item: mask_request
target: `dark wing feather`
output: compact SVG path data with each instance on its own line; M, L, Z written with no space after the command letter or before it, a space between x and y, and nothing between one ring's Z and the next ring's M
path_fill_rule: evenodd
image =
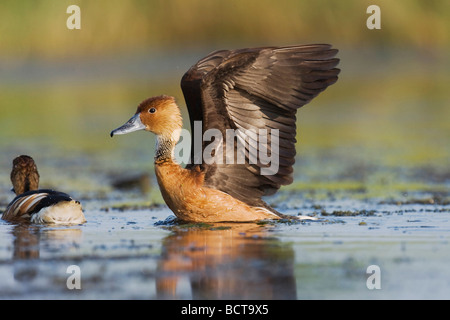
M273 175L261 175L261 169L268 166L262 163L249 161L256 151L245 145L245 164L201 164L202 168L205 172L205 185L223 191L251 205L264 205L260 197L275 193L281 186L292 183L292 166L295 161L296 111L328 87L337 81L340 69L335 68L339 61L335 56L338 51L327 44L284 47L269 47L213 52L188 70L182 79L181 85L190 116L191 128L194 128L194 121L202 121L202 134L209 128L219 129L225 139L227 129L241 129L238 135L242 139L249 137L243 134L244 130L277 129L279 133L278 145L270 136L267 144L268 154L275 153L279 159L279 170ZM193 145L191 156L193 162L195 150ZM210 142L203 142L202 151Z
M8 206L2 215L2 218L6 220L19 220L23 218L30 219L31 215L32 215L38 212L42 209L49 206L54 205L62 201L69 201L74 200L67 194L62 192L56 191L49 189L42 189L38 190L34 190L23 193L15 197Z

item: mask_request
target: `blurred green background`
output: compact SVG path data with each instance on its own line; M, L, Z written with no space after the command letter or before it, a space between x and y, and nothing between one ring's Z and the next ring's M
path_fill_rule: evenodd
M417 0L377 1L227 0L166 0L162 1L124 0L67 1L39 0L2 0L0 7L0 202L9 200L9 173L13 156L26 153L34 157L41 171L42 183L80 192L109 192L104 178L114 172L152 169L154 137L145 132L109 139L109 132L126 121L133 114L138 103L147 97L164 93L175 96L185 112L179 81L189 67L212 50L255 46L330 43L339 50L341 74L339 81L298 112L298 157L295 182L290 188L297 190L352 190L368 197L377 196L388 197L416 190L447 196L450 179L450 120L449 96L450 64L449 60L450 2ZM375 3L381 8L381 30L368 30L366 7ZM81 30L68 30L66 8L73 3L81 8Z
M310 1L294 0L273 1L269 0L230 0L226 1L180 0L84 0L59 1L45 0L3 0L0 5L0 32L2 36L2 55L24 58L43 57L48 59L98 55L103 56L149 49L162 50L185 50L208 46L233 46L237 45L282 44L303 42L332 41L344 45L375 45L412 46L426 48L441 48L448 45L450 6L449 1L429 0L371 1L351 0L347 1L325 0ZM67 18L66 9L71 4L77 4L82 10L82 32L72 32L65 27ZM366 9L370 4L377 4L382 12L382 31L373 32L364 27L367 18Z

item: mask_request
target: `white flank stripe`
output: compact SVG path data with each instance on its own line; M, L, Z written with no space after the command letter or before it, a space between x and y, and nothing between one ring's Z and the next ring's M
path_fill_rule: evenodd
M17 215L24 203L25 203L31 199L33 199L30 205L29 205L25 208L24 212L27 212L32 205L46 197L49 194L45 193L37 193L39 194L28 195L30 196L23 197L17 200L16 201L13 205L13 206L17 206L16 207L14 211L14 216L18 216ZM17 201L17 205L16 203Z
M34 195L35 197L35 198L25 209L25 211L28 211L32 206L33 208L33 205L40 201L44 198L47 197L48 194L46 193L42 193L44 194L38 194Z
M20 198L16 200L13 205L14 210L13 215L15 217L16 217L24 200L25 199L27 198Z

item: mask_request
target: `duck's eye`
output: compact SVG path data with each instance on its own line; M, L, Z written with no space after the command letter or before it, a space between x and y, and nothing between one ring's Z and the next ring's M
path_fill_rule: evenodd
M156 109L154 108L150 108L149 111L149 113L155 113L156 111Z

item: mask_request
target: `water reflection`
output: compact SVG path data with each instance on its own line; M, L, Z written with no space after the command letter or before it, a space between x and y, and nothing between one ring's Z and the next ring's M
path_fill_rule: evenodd
M14 279L21 282L27 282L35 278L38 274L38 265L30 262L40 258L41 240L45 241L49 240L52 245L57 245L60 247L66 246L67 244L72 245L80 242L82 232L81 229L68 228L54 229L50 229L40 226L27 223L16 224L11 232L14 237L13 244L13 254L12 259L14 263Z
M184 279L188 281L191 289L192 299L296 299L297 295L294 274L294 252L291 246L270 236L270 230L265 226L249 223L247 224L218 224L211 228L175 228L172 234L163 240L163 254L158 264L156 284L158 297L163 299L178 298L181 284Z
M12 242L13 248L11 263L12 271L11 275L17 283L10 282L4 287L20 297L24 292L33 297L45 292L51 296L57 292L68 297L73 297L73 292L66 289L67 275L61 267L71 263L73 257L82 268L83 289L77 293L84 297L103 298L129 298L144 297L162 299L297 299L296 282L294 276L294 251L291 244L283 242L273 236L272 226L249 223L217 224L206 226L178 225L162 227L171 233L162 232L163 238L159 237L155 240L149 230L125 228L111 233L108 238L98 238L85 227L54 227L25 224L14 225L9 231L13 236ZM150 245L149 242L155 241L161 245L161 251ZM98 244L98 240L105 248L98 251L94 249ZM129 240L133 242L133 246L128 246ZM96 225L95 234L99 233Z

